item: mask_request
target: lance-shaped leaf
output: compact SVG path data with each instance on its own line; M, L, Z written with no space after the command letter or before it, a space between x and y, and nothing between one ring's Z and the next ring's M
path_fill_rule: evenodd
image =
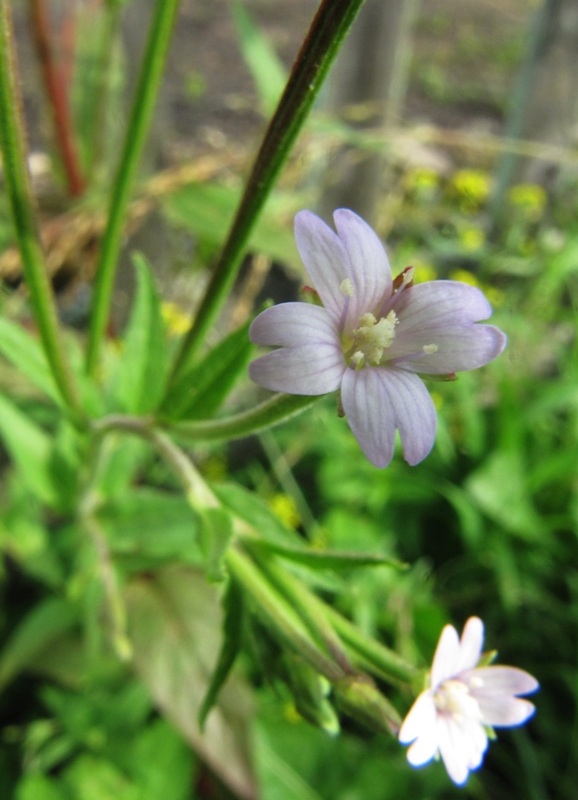
M251 706L248 690L238 676L232 676L220 693L218 703L207 717L204 733L200 732L198 724L199 711L211 681L221 647L222 615L217 588L206 582L201 572L179 567L162 569L153 576L135 581L125 591L130 634L134 650L134 663L138 673L148 687L158 706L179 729L210 768L243 800L255 800L257 794L249 752Z

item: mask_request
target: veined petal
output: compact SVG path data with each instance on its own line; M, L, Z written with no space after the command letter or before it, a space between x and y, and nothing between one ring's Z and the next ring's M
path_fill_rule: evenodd
M388 410L394 417L395 425L399 431L405 459L412 467L425 459L433 447L437 426L437 415L433 401L422 380L416 376L405 371L392 368L374 369L379 375L383 393L387 392Z
M428 690L421 693L415 701L403 722L398 735L399 741L404 744L410 743L426 732L425 731L433 729L435 732L436 718L437 714L434 701L431 692Z
M463 679L470 683L472 692L477 691L475 684L481 681L482 685L481 691L488 691L512 695L524 695L532 693L539 689L539 683L534 677L525 671L514 667L491 666L480 667L464 675Z
M514 727L525 723L535 712L535 707L531 702L524 699L509 696L501 694L492 695L488 694L475 695L482 715L482 719L483 723L492 727Z
M271 307L265 310L256 317L249 329L249 337L253 343L266 346L283 346L290 347L318 343L338 343L338 332L334 321L325 308L301 302L292 302Z
M431 675L431 687L435 688L449 678L456 677L460 653L460 643L457 631L452 625L445 625L439 639L432 664Z
M336 390L340 384L345 365L342 351L337 345L316 343L297 347L278 349L264 355L249 364L249 374L253 381L270 390L292 394L317 396Z
M349 267L349 259L337 234L322 220L310 211L300 211L295 218L295 236L297 246L308 275L324 306L336 320L340 319L347 300L341 288L343 281L351 278Z
M340 209L334 212L334 221L336 228L349 262L349 275L354 288L347 322L355 324L362 313L375 310L388 300L392 290L392 274L386 252L378 236L368 224L350 209Z
M450 326L467 325L489 319L492 314L492 307L480 289L458 281L438 280L414 285L400 294L398 302L394 296L392 305L400 319L399 330L409 331L416 329L429 329Z
M401 321L396 331L396 338L388 352L389 357L398 367L411 372L427 374L447 374L475 369L484 365L495 359L505 349L507 338L504 333L495 326L475 323L468 326L458 326L407 332L403 334ZM428 353L423 349L433 344L437 349L432 353Z
M376 368L367 368L360 370L346 369L343 375L341 399L347 420L352 431L366 457L377 467L384 468L389 464L393 456L395 443L395 416L390 404L389 392L379 374L384 371Z
M445 766L451 779L458 785L462 785L467 780L470 770L477 769L481 763L488 744L487 735L483 727L479 722L466 718L457 721L455 717L451 715L439 717L439 748Z
M470 670L478 664L481 656L484 638L484 628L483 623L478 617L470 617L467 621L464 627L460 642L460 652L457 667L457 672L460 673L466 670Z

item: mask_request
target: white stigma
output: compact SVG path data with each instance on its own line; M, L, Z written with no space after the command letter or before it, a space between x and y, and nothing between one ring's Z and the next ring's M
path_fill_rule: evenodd
M433 344L424 345L422 349L425 354L433 354L437 352L438 350L438 345L431 343Z
M342 294L347 297L354 297L354 289L352 281L348 277L341 282L339 289Z
M390 347L395 337L395 327L399 321L397 316L393 310L377 321L373 314L369 312L362 315L359 319L359 327L353 331L356 350L350 361L356 367L363 366L363 362L366 361L375 366L379 364L383 356L384 350Z

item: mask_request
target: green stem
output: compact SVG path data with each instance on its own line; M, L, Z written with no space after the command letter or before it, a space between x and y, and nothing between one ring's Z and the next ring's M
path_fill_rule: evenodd
M122 242L125 215L140 158L152 116L163 72L175 19L178 11L180 0L157 0L149 31L149 36L142 63L117 174L114 181L108 219L96 276L94 301L90 324L87 354L87 372L92 373L96 369L101 343L106 329L118 260Z
M260 612L267 618L273 629L291 648L305 659L319 672L332 682L342 679L345 675L341 667L323 653L311 638L310 634L295 611L264 577L262 573L248 556L232 546L226 553L225 561L232 576L257 603Z
M193 442L227 440L232 440L248 436L286 421L305 410L318 401L319 397L279 394L275 395L249 411L243 412L226 418L201 421L190 421L174 423L166 426L170 432L182 439Z
M231 228L191 328L184 339L173 368L172 381L192 362L233 283L238 271L249 237L263 206L309 112L343 40L364 0L322 0L307 37L297 58L285 90L264 137Z
M80 419L84 415L66 358L58 321L54 296L45 266L42 247L37 228L27 166L26 140L22 115L15 55L12 45L12 31L9 4L8 0L0 0L0 140L3 156L4 177L14 222L23 271L30 295L30 300L44 350L55 382L65 402Z

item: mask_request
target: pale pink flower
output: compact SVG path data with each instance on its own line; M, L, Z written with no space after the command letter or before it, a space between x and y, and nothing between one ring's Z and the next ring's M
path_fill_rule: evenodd
M481 764L488 745L488 735L492 736L494 727L511 727L521 725L531 717L535 710L533 704L519 697L536 691L540 685L531 675L520 669L504 666L478 666L482 653L484 630L482 620L473 616L466 622L460 642L456 629L450 625L444 626L435 654L430 675L429 687L419 695L405 719L399 733L399 741L404 744L412 743L407 752L407 758L413 766L420 767L440 754L451 780L460 785L465 783L471 770L477 769Z
M342 407L349 424L365 455L375 466L384 467L391 462L398 428L407 462L413 466L425 458L434 444L437 420L434 404L419 374L443 376L480 367L497 357L505 347L506 336L494 326L477 324L491 316L491 307L480 289L455 281L436 281L413 285L411 268L393 281L387 256L376 233L354 212L342 208L333 214L337 233L309 210L298 213L295 220L296 240L307 274L323 306L300 302L286 303L266 309L253 322L249 333L253 343L279 348L253 361L249 368L253 381L271 390L300 395L320 395L340 389Z

